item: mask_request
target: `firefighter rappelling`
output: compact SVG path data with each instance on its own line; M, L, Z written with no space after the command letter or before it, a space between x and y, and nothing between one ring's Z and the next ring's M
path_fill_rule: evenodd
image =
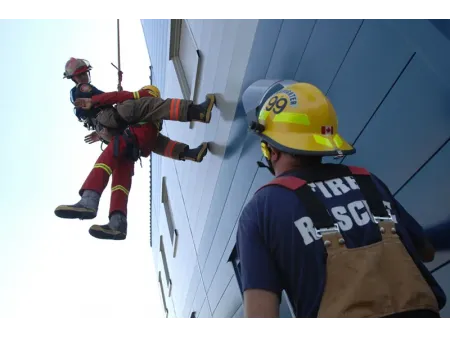
M150 156L152 152L175 160L201 162L208 151L208 143L204 142L195 148L191 148L186 144L171 139L161 133L164 120L187 122L195 121L209 123L215 102L215 95L207 94L204 102L197 104L190 100L174 98L162 99L159 88L149 84L134 92L123 91L119 52L119 67L114 66L118 71L118 91L105 93L91 84L90 72L92 68L88 60L71 57L65 64L64 78L71 79L75 84L70 93L70 97L76 117L89 130L95 130L84 138L86 143L91 144L101 141L107 144L79 191L81 198L77 203L70 205L60 205L54 210L57 217L69 219L94 219L97 215L100 198L109 181L109 177L112 176L111 198L108 225L92 225L88 231L92 236L101 239L124 240L127 234L127 205L136 161Z

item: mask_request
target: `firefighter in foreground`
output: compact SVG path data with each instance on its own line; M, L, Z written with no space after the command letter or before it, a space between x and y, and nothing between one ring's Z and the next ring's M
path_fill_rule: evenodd
M277 178L259 189L244 209L239 221L237 236L237 248L241 266L245 317L278 317L281 292L285 290L292 305L295 317L438 317L446 302L445 294L423 263L434 259L434 249L424 235L422 228L391 194L383 182L364 168L322 163L322 156L340 156L353 154L356 150L337 133L337 117L332 105L319 89L307 83L296 83L272 95L261 108L257 122L252 124L252 128L261 138L262 153L267 161L267 167Z
M172 141L166 137L160 138L158 129L156 125L163 119L183 122L192 121L210 122L211 114L215 101L215 96L211 94L207 95L206 100L198 106L189 100L171 99L164 100L159 97L148 96L139 99L137 95L147 92L143 90L135 93L125 92L115 92L96 95L91 98L80 98L75 101L76 106L88 110L95 108L100 104L111 103L121 101L128 95L133 95L136 100L128 100L113 107L100 108L99 113L95 116L96 124L96 130L100 137L109 143L100 156L80 190L81 201L73 205L62 205L56 208L55 213L58 217L76 219L92 219L96 217L100 198L109 181L109 176L112 175L111 201L109 214L110 222L105 225L93 225L88 232L94 237L104 239L122 240L126 238L127 230L127 204L135 163L140 157L148 157L152 151L165 152L165 156L180 160L191 160L200 163L207 151L207 142L192 150L185 144Z

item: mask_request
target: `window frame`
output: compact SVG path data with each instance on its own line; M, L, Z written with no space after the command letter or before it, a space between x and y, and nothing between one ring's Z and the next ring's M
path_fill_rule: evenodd
M198 81L200 66L200 62L201 56L189 23L186 19L170 19L170 39L169 60L173 62L173 63L184 99L195 101L198 94ZM194 77L189 84L189 82L186 76L181 59L180 54L182 32L183 24L187 29L191 42L197 55L197 62L194 68Z
M169 299L171 297L172 289L172 281L170 277L169 266L168 268L167 258L164 245L163 237L161 234L160 239L160 253L163 265L164 272L168 289L168 295Z
M178 245L179 234L178 230L175 225L173 218L172 210L170 205L170 201L168 193L167 181L167 177L163 175L162 179L161 190L161 203L163 204L166 216L166 219L171 242L173 251L173 256L175 259L177 253Z
M158 282L160 285L160 290L162 298L164 310L167 318L169 313L167 306L166 298L165 297L164 288L162 282L161 271L158 271Z

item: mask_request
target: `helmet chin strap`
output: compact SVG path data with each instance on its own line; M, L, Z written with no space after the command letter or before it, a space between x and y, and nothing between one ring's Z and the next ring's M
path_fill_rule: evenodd
M266 159L266 160L268 164L269 165L267 165L260 161L257 161L258 166L262 168L265 168L269 170L274 177L275 175L274 169L271 162L272 161L270 161Z

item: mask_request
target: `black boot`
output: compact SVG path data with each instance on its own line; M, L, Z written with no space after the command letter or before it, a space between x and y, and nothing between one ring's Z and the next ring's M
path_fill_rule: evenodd
M55 215L58 217L68 219L77 219L77 218L82 220L93 219L96 217L100 198L100 194L96 192L88 190L85 190L81 199L79 202L73 205L61 205L55 209Z
M111 215L109 223L105 225L93 225L89 230L90 235L96 238L100 239L121 240L125 240L127 235L127 219L125 215L119 212L116 212Z
M202 103L198 105L192 104L189 106L187 114L188 114L188 120L191 121L197 121L207 123L209 123L211 119L211 114L213 107L215 103L215 98L214 94L209 94L206 96L206 100Z
M193 149L189 149L189 147L181 154L180 159L184 161L184 160L188 160L196 162L202 162L203 158L206 156L208 149L208 144L209 143L205 142L198 146L199 147Z

